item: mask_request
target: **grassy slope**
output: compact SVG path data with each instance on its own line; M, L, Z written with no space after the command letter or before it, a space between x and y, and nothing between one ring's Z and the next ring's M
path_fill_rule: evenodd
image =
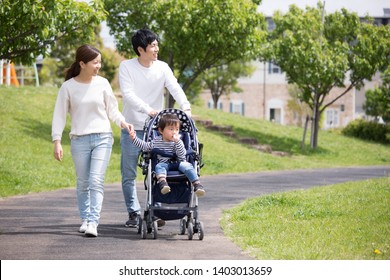
M353 182L284 193L280 193L249 199L240 205L225 211L221 223L226 234L245 250L258 259L333 260L351 260L390 259L390 207L390 189L389 178L376 179L357 182Z
M205 166L202 170L202 175L245 172L253 172L267 170L312 168L359 165L381 165L390 163L390 147L345 137L335 132L321 131L319 135L319 147L317 151L312 152L307 145L302 153L299 147L302 135L302 128L283 126L260 120L251 119L194 106L193 113L202 119L211 119L215 124L232 125L236 133L243 137L255 137L261 144L271 144L274 150L286 151L293 154L289 157L281 157L259 152L230 138L206 130L199 125L199 140L204 143L204 157ZM51 137L51 119L56 97L57 89L28 87L14 89L0 86L0 197L74 186L75 178L67 134L69 133L69 121L63 136L64 160L60 163L53 159ZM115 140L114 148L106 178L107 183L120 181L120 161L119 128L113 125Z

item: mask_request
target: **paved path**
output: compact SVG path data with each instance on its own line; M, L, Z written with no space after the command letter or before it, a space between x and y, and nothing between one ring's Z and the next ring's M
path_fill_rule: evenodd
M165 227L158 232L158 239L141 239L134 229L128 229L123 226L126 217L120 184L111 184L106 186L104 202L98 238L87 238L77 232L79 226L74 187L55 191L0 199L0 260L46 260L55 259L80 260L85 259L138 260L171 259L192 260L248 260L253 259L224 236L218 224L223 210L233 206L247 198L272 193L332 184L341 182L362 180L370 178L388 176L390 172L390 166L346 168L307 170L265 172L245 174L234 174L222 176L203 176L202 180L207 190L207 195L199 200L199 217L205 227L205 236L203 241L198 240L196 235L191 242L186 235L179 235L179 221L168 221ZM144 205L146 194L142 184L138 184L140 204Z

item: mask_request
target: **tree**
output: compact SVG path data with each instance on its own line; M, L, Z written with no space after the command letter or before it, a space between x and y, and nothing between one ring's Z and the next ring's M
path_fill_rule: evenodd
M210 90L214 104L214 109L217 109L218 102L219 98L223 95L228 95L232 92L241 92L242 90L237 86L239 77L246 77L251 75L255 70L256 68L244 61L233 61L226 65L224 64L206 70L202 75L202 79L208 89Z
M46 66L47 66L54 70L54 67L46 64L51 64L54 58L56 64L55 77L51 77L51 82L58 85L58 81L60 81L59 85L63 82L65 70L72 64L75 59L76 50L75 46L79 46L83 44L90 44L96 47L101 51L102 59L102 66L98 73L112 82L116 75L120 60L119 56L113 49L105 48L102 40L100 36L101 26L99 25L94 27L94 37L81 39L79 38L72 38L68 40L65 40L61 38L57 39L50 53L50 59L45 59L44 62L43 70L47 71Z
M258 54L258 50L265 37L265 22L263 16L257 12L257 5L261 1L241 0L232 1L220 0L167 0L163 1L147 0L132 1L122 0L104 0L106 9L109 13L107 24L110 28L111 34L117 39L117 48L123 56L130 56L132 52L131 38L134 31L140 28L147 27L160 36L160 59L166 61L174 71L185 92L203 71L218 65L223 61L227 63L238 59L253 58ZM171 100L169 107L173 104Z
M350 13L345 9L328 15L324 14L323 4L319 3L317 8L306 7L305 11L294 5L290 6L289 10L284 16L279 12L275 13L273 18L277 27L270 34L268 44L264 52L266 56L280 66L286 74L288 82L296 84L302 93L301 99L309 105L312 110L311 146L314 150L318 144L318 135L320 115L326 108L343 96L354 87L359 89L363 84L365 79L370 80L377 71L386 68L389 63L390 49L390 30L388 26L376 26L368 19L362 23L356 13ZM324 102L330 91L334 87L346 88L343 92L332 100Z
M57 39L70 40L77 38L79 41L86 40L90 40L93 36L94 27L99 24L105 17L105 12L101 0L92 1L88 4L84 2L79 2L72 0L25 0L21 1L1 0L0 9L0 20L1 24L0 33L0 59L4 59L28 65L35 61L36 57L40 55L47 55Z
M390 122L390 67L388 67L386 71L381 75L382 79L382 85L377 88L370 90L366 91L366 99L364 105L363 103L363 108L366 114L375 117L375 119L379 119L380 116L385 122Z
M293 114L296 121L295 123L298 127L302 127L305 122L305 121L310 114L311 110L307 103L306 103L299 98L303 95L299 88L295 85L294 84L290 84L288 90L289 94L292 98L287 101L287 107L289 110L290 114Z

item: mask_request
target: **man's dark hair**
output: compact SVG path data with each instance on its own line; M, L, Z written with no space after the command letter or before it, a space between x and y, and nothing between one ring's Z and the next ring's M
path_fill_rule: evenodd
M140 54L138 50L138 46L142 48L146 51L147 46L156 40L159 41L159 39L157 35L148 29L141 29L137 31L133 35L132 39L132 43L133 49L138 56L140 56Z

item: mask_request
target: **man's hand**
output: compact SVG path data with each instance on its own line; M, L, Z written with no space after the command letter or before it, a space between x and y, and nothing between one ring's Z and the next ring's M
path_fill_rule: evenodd
M155 110L151 110L153 111L150 111L148 115L152 118L156 116L158 113L159 112Z

